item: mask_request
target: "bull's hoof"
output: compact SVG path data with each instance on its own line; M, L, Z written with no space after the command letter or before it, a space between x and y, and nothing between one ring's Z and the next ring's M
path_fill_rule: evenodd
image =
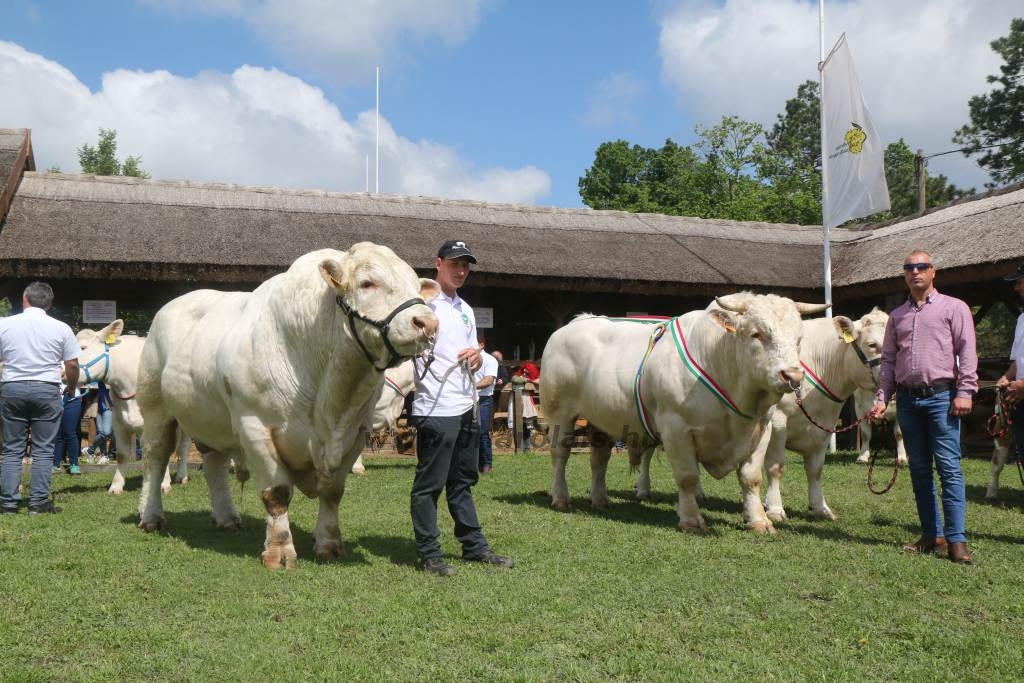
M242 529L242 522L240 516L234 515L222 520L213 519L213 523L217 528L230 531L237 531Z
M335 561L344 555L345 551L343 543L339 539L325 541L314 545L315 558L318 563L327 563Z
M179 481L179 484L183 486L188 484L189 482L189 478L190 477L186 476Z
M261 552L261 561L267 569L274 570L287 569L285 570L295 569L297 556L293 545L289 544L286 546L275 546Z
M570 502L561 500L554 499L551 503L551 507L552 509L564 512L572 512L572 507Z
M761 521L756 521L747 523L747 528L755 533L760 534L773 535L777 533L777 531L770 520L766 519Z
M117 486L111 485L108 489L107 493L111 495L121 495L123 492L123 486Z
M149 518L147 519L142 519L139 523L139 528L148 533L160 531L164 528L165 520L162 518Z
M706 521L701 517L694 520L683 520L678 523L677 528L681 531L694 531L703 532L708 530Z
M905 457L901 458L897 458L897 462L900 467L906 467L910 464L909 463L908 459Z
M652 497L650 491L637 491L636 495L636 499L640 501L650 501Z
M784 509L770 509L765 512L767 516L771 522L776 523L781 523L787 521L787 515Z
M162 484L161 487L161 492L164 494L168 494L171 492L172 488L170 484Z
M695 501L699 507L704 507L706 502L706 497L703 493L699 493L695 495Z
M986 492L985 497L985 501L990 503L994 503L998 501L998 497L996 493Z
M606 498L602 500L591 500L591 508L595 510L604 511L608 511L610 506L609 502Z
M813 519L825 521L834 521L838 518L830 508L826 507L821 509L811 509L810 513Z
M868 464L869 460L869 456L867 455L861 455L855 460L856 464Z
M357 464L352 467L351 473L358 475L366 475L366 468L361 465Z

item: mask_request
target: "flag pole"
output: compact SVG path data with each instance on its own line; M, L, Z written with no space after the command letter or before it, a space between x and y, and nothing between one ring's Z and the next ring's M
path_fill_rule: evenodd
M375 130L375 193L379 193L380 167L380 150L379 127L380 97L380 69L378 65L376 68L376 97Z
M819 75L820 142L821 152L822 212L824 274L824 301L827 305L832 303L830 241L827 209L828 205L827 176L828 152L826 145L826 123L824 70L825 52L825 33L824 0L819 0L819 61L818 65ZM828 446L830 453L834 453L838 450L836 436L833 432L830 436ZM826 317L830 319L832 315L832 310L830 306L826 311Z

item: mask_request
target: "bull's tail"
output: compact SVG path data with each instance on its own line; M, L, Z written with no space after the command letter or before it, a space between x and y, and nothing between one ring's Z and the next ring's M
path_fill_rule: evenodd
M639 470L642 460L643 451L637 448L630 448L628 451L629 469L631 474L636 474Z

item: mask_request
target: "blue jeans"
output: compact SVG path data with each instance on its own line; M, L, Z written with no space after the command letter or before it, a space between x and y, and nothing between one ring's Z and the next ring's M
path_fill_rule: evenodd
M81 396L69 400L65 400L63 404L63 414L59 430L55 442L53 462L53 467L60 467L63 459L66 455L71 466L78 466L81 443L80 432L81 411L82 413Z
M917 398L897 393L897 413L908 455L910 474L923 536L944 537L947 542L966 542L965 525L965 484L960 462L960 419L950 414L954 392L946 391L927 398ZM935 484L932 470L933 462L942 486L942 509L943 529L939 528L939 508L935 493Z
M112 411L107 410L98 411L96 419L96 436L87 448L91 454L99 450L101 454L106 455L108 451L107 443L112 434Z
M33 507L45 504L49 499L54 446L62 415L62 405L59 385L40 382L19 382L4 382L0 402L0 415L4 440L0 470L0 507L6 510L16 510L18 503L18 490L22 477L22 459L25 454L29 429L31 426L32 458L29 506Z
M485 467L491 467L493 462L492 447L492 441L490 431L493 412L493 396L480 396L478 404L479 408L480 439L479 466L481 470Z

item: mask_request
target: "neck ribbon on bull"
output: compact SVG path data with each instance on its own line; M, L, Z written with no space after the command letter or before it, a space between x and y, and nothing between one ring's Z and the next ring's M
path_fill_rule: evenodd
M85 372L85 384L91 384L94 382L106 382L110 366L110 352L111 344L104 342L104 352L80 368ZM104 365L101 373L94 376L90 373L90 368L100 362L104 362ZM121 342L115 342L115 345Z
M347 317L351 331L358 345L373 368L379 372L383 372L390 367L394 367L409 356L404 356L395 349L390 340L388 334L390 324L397 314L410 307L419 304L425 304L424 300L420 298L409 299L391 311L383 321L376 321L361 314L347 304L341 295L336 295L336 301L338 306ZM389 354L389 358L383 367L378 367L374 358L362 340L355 322L357 319L373 327L378 330Z

